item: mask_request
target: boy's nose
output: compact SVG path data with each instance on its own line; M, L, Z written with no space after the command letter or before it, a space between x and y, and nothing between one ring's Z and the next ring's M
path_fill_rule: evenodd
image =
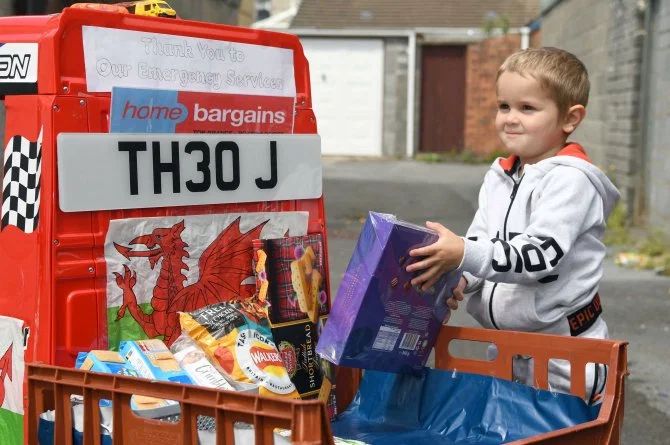
M519 124L520 120L518 114L514 111L510 111L510 112L506 114L506 123L512 125L514 125Z

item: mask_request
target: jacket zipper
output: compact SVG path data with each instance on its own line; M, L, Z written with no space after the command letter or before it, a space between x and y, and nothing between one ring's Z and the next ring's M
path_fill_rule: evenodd
M517 183L512 177L514 184L510 197L510 201L505 218L504 222L503 231L503 240L507 241L507 223L511 208L516 196L517 191L520 184L523 179L523 175ZM494 319L493 310L493 297L496 289L499 283L495 283L491 292L489 300L489 313L491 322L495 329L500 329L497 325Z

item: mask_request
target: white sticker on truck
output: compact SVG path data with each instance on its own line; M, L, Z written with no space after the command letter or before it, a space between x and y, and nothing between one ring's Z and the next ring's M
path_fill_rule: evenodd
M29 94L37 94L38 68L38 43L4 43L0 42L0 95Z
M87 87L89 92L109 92L113 87L150 88L154 89L294 97L296 93L294 76L293 53L291 49L183 36L87 26L83 26L83 41Z

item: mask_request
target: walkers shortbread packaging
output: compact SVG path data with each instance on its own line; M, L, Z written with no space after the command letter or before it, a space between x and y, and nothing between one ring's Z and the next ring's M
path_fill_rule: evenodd
M438 239L437 234L424 227L399 220L393 215L370 212L365 223L333 304L330 315L317 345L317 353L335 364L356 368L373 369L391 372L409 372L424 365L435 342L441 325L449 312L446 302L461 276L460 271L453 271L441 277L434 287L425 292L411 285L412 273L406 272L406 266L417 259L410 257L408 252L414 248L431 244Z
M319 356L316 353L317 334L315 325L309 319L301 322L290 322L283 325L273 326L272 331L273 337L287 371L301 398L312 395L318 394L322 383L322 374Z

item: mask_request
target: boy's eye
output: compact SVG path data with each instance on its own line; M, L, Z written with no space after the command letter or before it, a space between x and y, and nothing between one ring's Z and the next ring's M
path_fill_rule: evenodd
M522 108L523 111L534 111L535 109L536 108L530 105L523 105Z
M502 111L505 111L509 110L509 105L506 103L499 103L498 105L498 109Z

